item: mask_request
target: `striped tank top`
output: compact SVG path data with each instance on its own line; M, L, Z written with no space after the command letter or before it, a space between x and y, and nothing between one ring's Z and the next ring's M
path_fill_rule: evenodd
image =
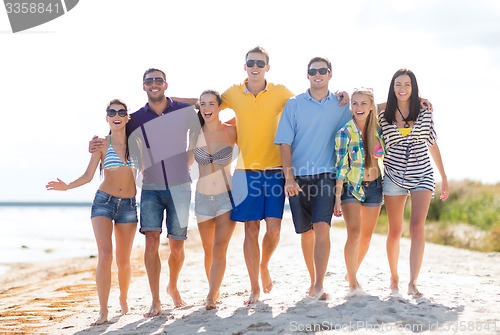
M434 191L434 186L433 169L431 165L428 150L428 146L433 145L437 138L433 121L432 112L421 110L419 115L411 131L406 137L398 131L397 125L388 123L384 116L384 110L379 115L379 121L386 149L386 153L383 159L385 176L389 178L397 185L403 188L408 189L419 187Z

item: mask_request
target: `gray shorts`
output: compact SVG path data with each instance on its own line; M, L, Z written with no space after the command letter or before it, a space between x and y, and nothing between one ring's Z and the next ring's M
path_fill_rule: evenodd
M215 195L208 195L195 192L195 215L199 221L205 220L212 219L216 217L225 213L231 212L233 208L233 201L231 191L226 192Z

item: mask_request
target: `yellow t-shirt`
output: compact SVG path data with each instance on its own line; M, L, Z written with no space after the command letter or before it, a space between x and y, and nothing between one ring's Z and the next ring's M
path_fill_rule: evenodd
M230 108L235 112L236 118L237 139L240 152L236 167L238 169L244 169L263 170L278 167L282 165L278 146L274 144L274 140L281 115L285 104L289 98L293 96L292 92L282 85L275 85L271 83L267 83L265 89L255 96L247 90L246 86L247 80L242 84L234 85L225 91L222 95L222 109Z

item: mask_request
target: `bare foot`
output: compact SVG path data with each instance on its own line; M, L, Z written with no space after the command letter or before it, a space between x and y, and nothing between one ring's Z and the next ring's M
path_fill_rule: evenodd
M187 303L182 299L178 290L176 289L170 289L169 285L167 288L167 292L171 297L173 301L175 307L178 308L182 307L187 306Z
M359 287L354 288L350 288L348 294L346 295L346 299L347 298L362 296L366 296L367 294L363 291L361 287L357 286Z
M423 293L422 293L417 289L416 284L412 283L411 282L408 286L408 295L410 295L414 297L422 297L423 295Z
M260 268L261 277L263 292L267 294L268 293L270 293L273 287L273 283L267 266L265 266L261 265Z
M306 293L309 297L314 297L315 293L314 287L312 284L308 289Z
M349 275L350 274L346 273L344 278L346 282L347 281L348 283L349 279Z
M129 309L128 304L125 300L125 302L120 302L121 310L121 315L125 315L129 313Z
M313 297L314 300L319 301L325 301L329 299L329 294L325 292L324 291L322 287L321 289L317 289L315 290L316 292L314 296Z
M392 278L390 284L391 295L394 295L399 294L398 280L394 280Z
M206 303L206 309L209 310L217 309L216 302L214 299L211 299L207 298Z
M99 316L91 325L92 326L100 325L105 323L108 322L107 318L108 314L107 310L106 312L101 312Z
M256 303L258 300L260 295L260 291L252 291L249 296L248 300L244 301L244 305L248 306L248 305Z
M154 317L160 315L162 311L160 302L156 303L152 303L152 304L148 312L142 315L145 317Z

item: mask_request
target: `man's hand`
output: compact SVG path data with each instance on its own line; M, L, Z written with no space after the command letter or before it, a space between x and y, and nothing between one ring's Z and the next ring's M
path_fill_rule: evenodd
M337 91L335 94L338 99L341 100L339 104L339 106L342 106L349 103L350 99L348 93L344 91Z
M89 152L92 153L100 149L103 145L104 139L100 138L99 139L97 135L94 135L91 141L89 141Z
M421 108L427 110L431 112L433 112L433 108L431 102L426 99L420 98L420 104Z
M285 195L289 197L291 197L297 195L298 195L299 192L303 192L302 191L298 184L295 180L294 178L287 178L285 182Z

